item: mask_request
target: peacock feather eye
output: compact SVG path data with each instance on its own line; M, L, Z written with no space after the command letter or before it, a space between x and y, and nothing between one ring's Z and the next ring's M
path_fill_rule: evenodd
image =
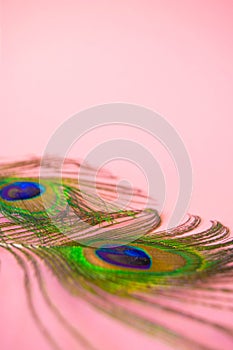
M96 250L95 254L101 259L106 262L113 265L118 266L130 268L141 269L149 269L151 265L151 259L149 255L144 251L141 249L135 247L129 246L120 246L116 247L104 247Z
M115 247L102 247L95 250L88 247L66 247L61 251L67 258L73 260L73 267L77 266L78 271L83 273L84 275L89 276L99 284L98 275L105 279L110 284L100 284L100 287L111 292L127 293L134 290L135 291L145 290L150 286L156 287L168 283L168 279L180 279L189 275L190 277L205 268L206 264L205 258L196 250L175 242L163 244L164 242L155 241L152 245L147 242L141 243L133 243L126 245ZM117 279L117 283L113 282Z
M36 217L45 218L46 216L46 210L54 210L55 203L58 203L57 198L57 189L56 182L53 182L47 179L40 180L40 183L38 178L18 178L8 177L0 180L0 208L4 211L6 215L16 214L23 217L30 215L35 215L34 220ZM47 208L45 208L45 202L47 202Z
M10 201L14 201L31 199L36 197L43 193L45 190L44 186L41 185L35 182L23 181L16 181L2 187L0 191L0 196L3 200Z

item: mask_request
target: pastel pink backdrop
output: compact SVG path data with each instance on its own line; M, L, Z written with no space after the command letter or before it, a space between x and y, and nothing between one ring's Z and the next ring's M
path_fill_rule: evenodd
M1 121L0 156L5 159L34 154L41 156L49 139L58 126L71 116L82 110L98 104L114 102L136 103L154 110L165 117L174 127L182 138L191 158L194 178L193 191L189 212L199 214L205 219L216 219L233 228L232 207L233 189L232 185L233 169L232 163L233 63L233 5L231 0L159 1L52 1L1 0L1 100L0 109ZM21 300L25 302L23 288L17 287L21 280L10 258L6 258L2 264L0 297L4 307L1 312L0 337L4 350L12 349L47 348ZM135 349L154 349L155 343L152 339L116 323L104 320L105 333L101 333L97 342L101 349L125 349L129 345ZM108 130L85 140L70 153L77 157L85 157L88 148L109 137ZM134 130L126 135L131 138L141 137L140 141L153 150L152 144L147 135L137 136ZM93 331L97 337L94 322L87 333L90 337ZM117 170L120 176L125 176L123 166ZM175 191L170 179L168 190ZM171 171L165 160L164 167ZM114 341L117 333L118 342Z

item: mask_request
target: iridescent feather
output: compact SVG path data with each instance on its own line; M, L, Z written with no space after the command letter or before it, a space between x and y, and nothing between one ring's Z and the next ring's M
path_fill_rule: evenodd
M80 184L75 177L81 164L68 159L63 166L62 181L56 172L51 175L55 160L51 160L46 164L47 170L44 177L39 179L40 158L31 160L2 165L0 176L0 224L1 240L0 247L13 255L24 272L26 293L31 314L37 325L52 347L56 349L63 349L56 336L49 332L36 310L30 278L30 270L34 271L41 294L47 306L71 337L85 349L97 349L94 342L86 337L79 328L66 318L51 298L45 281L42 265L46 267L56 278L59 283L70 295L83 300L96 309L137 329L179 348L190 349L220 349L222 340L226 349L231 349L233 342L233 325L226 322L223 315L232 315L233 242L229 237L229 230L219 222L213 220L210 227L201 232L196 232L201 220L198 216L189 215L186 221L178 227L162 231L158 230L160 219L156 210L141 210L130 207L126 209L110 202L113 197L114 187L107 177L103 176L97 185L100 196L93 195L93 184L88 178L93 169L89 167L85 168L85 178ZM199 327L206 332L206 339L197 337ZM123 198L128 196L128 188L118 188ZM134 204L144 200L142 193L138 192ZM213 335L220 343L210 339ZM196 330L190 333L187 329ZM216 317L212 318L213 311Z

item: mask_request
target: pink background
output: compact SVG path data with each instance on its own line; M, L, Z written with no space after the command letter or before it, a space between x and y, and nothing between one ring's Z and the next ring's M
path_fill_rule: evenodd
M0 109L1 121L0 156L5 159L32 154L41 155L49 139L58 126L71 116L81 110L101 103L122 102L139 104L154 110L165 117L174 127L182 138L192 161L194 181L193 194L189 211L206 219L218 219L229 227L233 227L232 208L233 188L232 184L233 170L232 161L233 63L233 5L231 0L151 1L77 1L51 1L1 0L1 27L1 100ZM12 285L16 286L17 274L13 267L1 274L1 299L6 305L1 314L0 333L4 350L17 348L22 349L41 347L40 334L31 323L30 317L13 296ZM108 335L100 349L119 349L123 346L120 335L117 345L113 340L116 331L136 349L155 348L152 339L109 321L104 326ZM77 157L84 157L89 146L101 141L97 132L96 137L87 138L80 146L80 152L75 147L72 154ZM146 134L142 143L153 149ZM109 133L103 131L100 137L108 137ZM167 192L174 190L171 181ZM118 173L124 177L124 166ZM137 138L133 132L127 136ZM7 268L12 264L9 258ZM24 322L25 330L21 329ZM7 264L3 262L2 269Z

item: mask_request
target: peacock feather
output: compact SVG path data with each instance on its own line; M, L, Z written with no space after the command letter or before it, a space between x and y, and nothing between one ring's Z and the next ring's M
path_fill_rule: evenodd
M51 159L44 165L43 177L39 176L40 159L34 158L28 161L2 164L0 172L0 247L13 256L23 272L28 305L32 316L38 327L53 349L67 349L58 336L49 331L45 321L37 312L32 280L35 279L44 302L56 320L75 342L84 349L97 349L95 342L81 331L77 323L72 322L63 313L52 297L45 276L45 269L55 276L61 288L78 300L82 300L92 308L111 317L180 349L222 349L221 345L224 341L224 349L231 349L233 344L233 325L225 321L232 313L233 242L229 237L229 230L219 222L213 220L209 228L199 231L200 217L191 214L180 226L165 230L159 230L160 218L156 210L150 209L136 209L138 203L144 200L143 194L138 190L136 197L128 207L123 209L116 203L112 202L114 187L108 174L103 174L97 185L99 195L95 194L89 175L95 170L87 166L84 170L84 178L77 181L76 177L81 165L74 160L65 160L62 175L53 170L57 160ZM127 198L129 191L126 187L118 187L122 198ZM207 337L197 337L200 327Z

